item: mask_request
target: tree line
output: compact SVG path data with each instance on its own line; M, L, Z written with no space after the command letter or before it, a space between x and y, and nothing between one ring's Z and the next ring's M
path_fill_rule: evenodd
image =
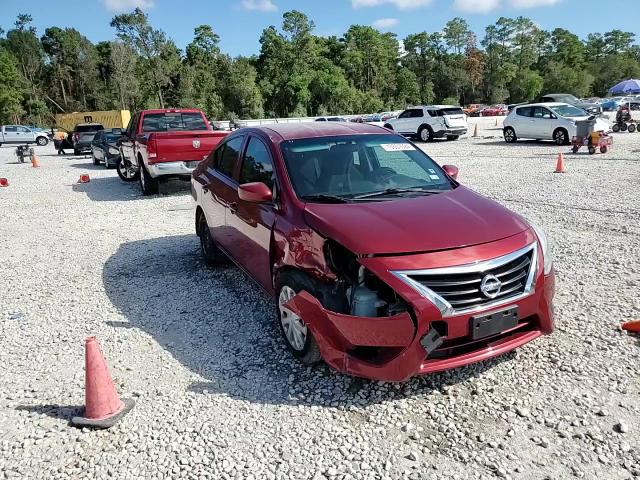
M624 78L640 77L640 50L633 33L614 30L604 33L591 33L583 40L566 29L542 30L530 18L501 18L486 28L480 39L463 18L454 18L439 32L419 32L400 40L395 33L383 33L370 26L353 25L340 37L314 35L314 22L300 11L285 12L281 27L270 26L261 33L259 55L231 57L220 50L220 38L208 24L195 27L193 39L182 52L165 32L153 27L144 11L138 10L114 16L111 23L117 39L94 44L74 28L49 27L39 36L28 14L19 14L12 29L0 32L0 123L16 122L51 126L55 113L96 110L186 107L202 108L210 119L227 119L365 113L399 109L411 104L447 103L452 104L518 102L533 100L544 92L568 92L580 97L592 95L604 96L608 88Z

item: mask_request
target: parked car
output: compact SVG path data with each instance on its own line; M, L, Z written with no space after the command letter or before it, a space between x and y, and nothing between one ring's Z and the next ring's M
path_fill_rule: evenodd
M116 166L120 159L120 152L117 143L122 133L122 129L118 128L110 129L99 130L95 135L92 141L92 157L94 165L99 165L100 163L104 163L106 168L108 169Z
M425 142L444 137L448 140L457 140L459 136L465 134L468 129L466 116L460 107L447 105L436 105L432 106L420 106L412 107L402 112L397 118L387 121L383 127L393 131L412 138L417 138Z
M591 115L600 115L602 112L602 107L599 103L585 102L570 94L562 93L556 94L547 94L543 96L540 101L542 103L563 103L572 105L585 111Z
M34 143L40 146L46 146L49 142L49 138L46 132L42 131L35 131L27 127L19 125L5 125L0 127L0 146L3 144L30 144Z
M482 104L472 104L467 107L467 108L463 109L463 111L467 116L474 117L478 116L479 112L486 108L487 108L487 106Z
M104 129L103 125L99 123L82 123L76 125L71 135L70 135L72 146L74 151L74 155L79 155L86 152L90 152L92 147L92 142L97 132Z
M189 179L192 171L229 132L223 131L213 131L202 111L194 109L166 109L162 110L146 110L138 112L133 116L124 134L118 142L120 150L120 160L117 165L118 176L125 181L139 180L143 195L150 195L158 193L160 181L170 178Z
M342 117L320 117L315 119L316 122L344 122L348 121L344 118Z
M515 107L504 121L503 135L506 142L513 143L519 139L554 140L557 145L567 145L576 134L576 121L585 120L592 117L585 111L572 105L564 103L540 103ZM597 119L595 129L609 131L609 125L601 119Z
M215 265L229 257L275 298L279 328L292 355L309 365L322 359L338 371L383 381L395 381L476 362L510 351L553 330L554 275L551 255L545 233L501 205L459 184L456 166L442 167L405 138L376 126L361 124L278 124L241 130L230 134L192 174L192 194L196 202L196 230L205 262Z
M497 104L483 109L479 112L479 116L502 116L507 115L509 111L507 105L503 104Z

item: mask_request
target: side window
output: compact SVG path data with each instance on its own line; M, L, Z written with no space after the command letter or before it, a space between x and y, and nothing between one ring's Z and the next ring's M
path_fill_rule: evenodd
M411 110L406 110L396 117L400 119L410 118L411 116Z
M240 184L254 182L260 182L264 183L271 188L273 187L273 166L271 156L265 144L253 136L250 140L244 155L243 161L240 174Z
M18 128L15 126L6 126L5 128L5 132L9 132L14 133L18 131Z
M225 143L221 148L216 151L215 168L229 178L233 178L234 171L236 162L238 158L240 149L245 138L241 136L232 139Z
M17 128L19 132L24 133L31 133L31 130L25 127L19 126Z
M413 108L411 117L414 118L419 118L424 117L424 113L422 109L414 109Z
M533 114L533 108L531 107L521 107L523 108L518 108L516 111L517 115L525 117L531 117Z
M438 116L438 112L435 110L428 110L429 115L432 117L436 117Z
M547 109L543 107L536 107L533 114L534 118L550 119L553 117L552 116L551 112Z

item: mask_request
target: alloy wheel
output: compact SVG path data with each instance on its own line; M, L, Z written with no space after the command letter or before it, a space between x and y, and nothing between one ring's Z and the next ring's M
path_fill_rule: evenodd
M304 349L307 337L307 327L299 316L289 309L283 306L297 294L291 287L284 285L280 291L278 299L278 305L280 313L280 320L287 340L293 349L300 352Z

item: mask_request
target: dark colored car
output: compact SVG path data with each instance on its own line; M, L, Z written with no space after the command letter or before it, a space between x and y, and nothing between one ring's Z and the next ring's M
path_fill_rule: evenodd
M542 231L499 204L464 187L457 180L457 167L440 165L402 136L370 124L329 123L281 124L238 130L226 138L192 173L192 193L196 202L196 228L204 258L211 266L228 256L276 299L279 328L292 354L307 364L323 360L341 372L384 381L401 381L410 377L469 364L508 352L553 330L554 271L546 237Z
M84 123L76 125L71 135L72 145L73 145L74 155L79 155L82 153L91 151L93 139L97 131L105 129L103 125L98 123Z
M554 94L547 94L541 97L540 103L566 103L572 105L585 111L590 115L601 115L603 110L602 106L596 103L581 100L571 94L561 93L556 93Z
M122 134L122 130L118 128L114 129L108 129L100 130L96 132L91 144L92 153L92 157L94 165L99 165L100 163L104 163L107 169L115 167L120 159L120 152L117 143Z

